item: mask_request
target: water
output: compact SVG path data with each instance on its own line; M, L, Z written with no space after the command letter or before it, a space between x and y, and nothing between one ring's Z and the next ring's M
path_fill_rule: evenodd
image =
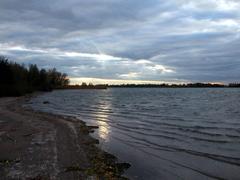
M34 109L59 114L74 116L92 125L98 125L100 129L95 132L94 136L101 140L100 146L109 152L118 156L121 161L125 161L131 163L132 167L127 171L126 175L132 179L161 179L165 180L170 179L192 179L196 180L211 179L240 179L240 89L162 89L157 88L147 89L143 88L123 89L114 88L105 90L61 90L47 93L32 99L31 105ZM42 104L45 100L50 101L50 104Z

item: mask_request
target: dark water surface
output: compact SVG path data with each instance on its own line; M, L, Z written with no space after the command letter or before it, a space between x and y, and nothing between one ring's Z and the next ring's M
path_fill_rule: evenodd
M101 140L100 146L109 152L119 157L120 160L129 162L133 166L127 171L126 175L132 179L161 179L165 180L182 179L192 179L196 180L211 179L240 179L240 89L234 89L165 89L153 88L149 89L141 88L124 89L114 88L105 90L61 90L44 94L33 99L31 105L34 109L54 113L74 116L92 125L98 125L100 129L95 132L94 136ZM42 104L46 100L50 101L50 104Z

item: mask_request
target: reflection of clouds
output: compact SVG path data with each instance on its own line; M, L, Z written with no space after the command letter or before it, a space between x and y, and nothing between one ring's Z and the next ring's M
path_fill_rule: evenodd
M106 142L109 139L110 127L108 123L108 117L109 115L105 113L110 109L111 105L109 102L104 103L104 104L99 105L99 109L96 109L96 118L97 122L96 122L99 127L98 134L99 132L99 137L105 140Z

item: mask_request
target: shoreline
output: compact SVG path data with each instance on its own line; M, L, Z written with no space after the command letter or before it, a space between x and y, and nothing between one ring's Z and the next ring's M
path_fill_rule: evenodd
M35 111L22 105L32 97L38 95L37 93L20 97L12 97L0 98L0 123L1 127L0 132L0 176L6 179L70 179L128 179L122 176L125 170L129 168L131 164L125 163L119 163L116 157L100 149L97 145L100 142L89 135L98 127L92 126L87 126L85 122L79 120L73 117L50 114L48 113Z

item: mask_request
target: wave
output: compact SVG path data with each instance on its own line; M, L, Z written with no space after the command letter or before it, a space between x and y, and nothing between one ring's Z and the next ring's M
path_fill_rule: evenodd
M240 111L238 107L240 106L239 96L239 92L233 89L226 90L222 89L211 90L205 89L200 90L156 89L140 89L136 90L132 89L112 89L105 91L57 91L34 98L30 105L35 109L65 115L71 115L90 123L100 126L96 133L102 134L102 144L114 153L123 157L127 157L126 161L132 162L134 171L139 173L143 180L148 178L140 169L150 173L154 169L159 176L164 172L170 174L178 179L184 178L181 173L184 173L186 169L200 175L195 179L201 179L200 176L204 176L214 179L238 179L240 176L236 175L240 170L240 123L239 119ZM197 159L202 163L213 164L206 169L197 164L193 167L188 163ZM140 151L139 155L146 163L136 163L137 156L136 151ZM163 161L170 164L168 166L162 167L158 165ZM126 145L129 147L127 152L120 150ZM47 99L51 104L43 104L42 102ZM225 167L234 167L231 170L225 171ZM219 176L219 173L224 172L224 176ZM218 173L214 170L221 167ZM147 160L151 155L154 159ZM162 172L157 172L160 168ZM175 172L176 168L179 172Z

